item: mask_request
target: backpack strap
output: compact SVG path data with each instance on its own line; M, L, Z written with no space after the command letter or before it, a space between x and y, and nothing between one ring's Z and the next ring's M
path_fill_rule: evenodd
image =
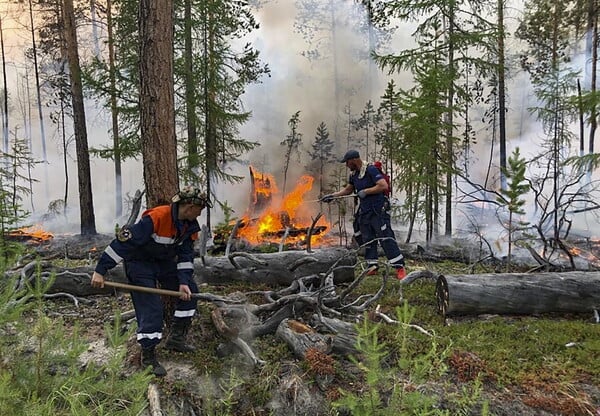
M371 181L372 182L371 187L376 185L376 181L374 177L370 171L368 170L369 166L375 166L371 163L367 163L366 168L365 166L365 171L368 175ZM350 174L351 178L360 174L358 172Z
M388 196L390 191L389 186L390 188L390 183L386 174L382 173L381 173L388 186L388 191L383 193L386 200L390 200ZM368 163L367 166L367 172L373 183L373 187L376 183L375 179L369 171L368 168L368 166L375 166L370 163Z
M371 163L367 163L366 171L368 174L372 182L372 185L370 186L375 186L376 182L374 177L372 175L369 169L368 170L369 166L375 166Z

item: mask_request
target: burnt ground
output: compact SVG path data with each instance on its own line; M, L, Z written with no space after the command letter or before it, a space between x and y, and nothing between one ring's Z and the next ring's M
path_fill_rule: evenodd
M279 356L262 356L262 348L272 348L274 342L281 342L270 336L253 344L253 348L269 363L263 368L254 367L240 354L228 359L221 359L215 351L219 336L214 329L206 306L199 306L199 311L189 338L200 350L190 355L169 352L159 347L160 360L169 373L166 377L155 381L160 393L163 415L211 414L202 412L208 407L215 408L219 396L226 396L235 390L235 404L227 405L227 412L219 414L253 415L330 415L328 400L338 396L338 388L366 391L367 387L354 384L360 375L356 367L346 358L334 358L336 371L327 371L330 362L312 363L308 366L285 351L287 347L282 343ZM600 387L583 381L572 386L574 400L556 400L551 394L545 395L540 393L545 387L536 386L532 380L531 389L506 385L499 388L497 383L488 383L484 380L482 397L489 402L489 414L534 416L555 415L600 415ZM128 294L119 293L114 296L95 295L76 305L68 298L49 299L45 302L46 312L49 316L61 316L67 326L78 325L89 342L89 347L82 360L102 363L110 352L105 345L104 326L116 310L123 312L132 310ZM468 356L452 357L451 365L455 367L446 380L435 380L416 386L429 396L438 398L440 408L450 408L450 414L482 414L479 406L458 409L453 398L461 394L465 374L477 368L477 358ZM133 334L126 345L129 352L124 374L139 371L139 350ZM234 366L238 379L235 389L225 378ZM270 398L256 392L256 386L268 386ZM319 364L325 369L319 374L315 369Z

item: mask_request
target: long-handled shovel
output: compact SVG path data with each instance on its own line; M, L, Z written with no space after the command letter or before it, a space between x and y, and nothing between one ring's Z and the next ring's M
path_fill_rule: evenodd
M105 286L117 288L130 291L134 291L168 296L179 297L182 295L182 292L171 290L157 288L147 287L140 286L116 282L104 280L104 284ZM204 293L192 293L190 297L205 301L216 302L232 303L232 301L223 298L212 294Z

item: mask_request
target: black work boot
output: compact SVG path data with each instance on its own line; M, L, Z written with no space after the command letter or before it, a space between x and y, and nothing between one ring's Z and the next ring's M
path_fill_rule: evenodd
M170 334L164 346L169 349L174 351L187 353L196 351L196 348L190 345L186 344L186 337L189 329L191 325L191 318L173 318Z
M141 358L141 368L145 369L151 366L153 374L158 377L164 377L167 373L164 367L157 360L155 351L155 347L151 347L149 348L142 349Z

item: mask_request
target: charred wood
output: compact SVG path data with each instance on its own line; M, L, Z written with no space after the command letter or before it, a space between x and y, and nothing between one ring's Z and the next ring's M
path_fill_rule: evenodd
M258 321L255 316L242 308L228 307L230 308L218 308L213 310L211 314L211 318L217 330L227 341L219 345L217 349L220 356L225 356L231 354L236 351L240 352L250 359L254 365L261 365L265 362L260 360L247 342L238 336L242 327L252 324L254 324Z
M445 317L454 315L504 314L572 313L591 313L600 307L600 272L565 272L563 273L519 273L439 276L436 286L436 295L439 313Z
M293 352L296 357L304 359L307 350L316 350L325 354L330 353L331 349L332 341L331 337L319 333L309 326L299 321L291 319L286 319L281 322L276 331L276 336L287 344Z
M317 229L316 225L318 221L322 216L322 212L319 212L319 213L313 220L309 228L308 229L306 239L307 252L312 252L311 242L311 238ZM324 229L320 231L318 232L323 232L324 230Z
M293 284L296 280L311 276L308 280L315 282L319 274L330 271L339 282L351 281L354 277L354 268L350 265L356 261L356 253L343 249L330 249L316 251L310 255L304 252L290 252L265 254L233 253L231 259L212 257L206 260L207 266L199 258L194 262L196 283L225 284L240 281L286 287ZM21 288L30 283L39 275L43 281L48 281L52 275L55 280L48 293L65 292L78 296L115 293L111 288L100 289L91 287L90 280L95 267L95 260L91 260L88 265L73 267L56 266L50 261L32 261L18 269L10 270L7 275L16 278L17 288ZM128 283L123 268L120 264L107 274L106 279L114 282Z
M357 331L354 323L349 322L338 319L325 317L314 314L310 320L311 326L321 333L329 333L332 339L331 349L332 353L338 354L343 356L351 354L355 354L359 351L356 349Z
M304 313L307 305L304 303L296 304L292 302L276 308L269 304L271 311L275 311L262 323L254 326L249 326L239 333L239 337L248 340L258 337L274 333L281 322L285 319L296 317ZM306 301L310 302L310 298L305 298Z
M140 190L136 190L135 194L132 200L132 205L130 214L127 221L124 225L127 226L133 225L138 217L141 209L142 201L142 197L145 193L145 190L141 191Z
M354 266L357 261L356 252L342 248L324 248L315 250L309 254L304 251L289 251L261 254L257 253L233 252L227 257L214 257L206 258L206 265L195 263L196 277L200 283L219 284L236 281L287 286L300 277L328 272L333 269L335 283L348 282L354 280Z
M242 222L241 218L240 220L237 220L228 238L227 244L226 245L225 254L228 258L231 250L231 247L237 235L237 232Z

